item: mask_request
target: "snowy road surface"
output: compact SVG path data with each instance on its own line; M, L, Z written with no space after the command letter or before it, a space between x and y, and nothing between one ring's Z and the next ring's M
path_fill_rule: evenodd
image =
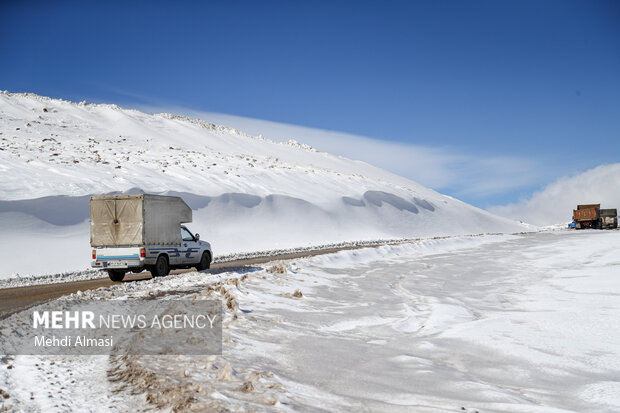
M172 299L182 297L221 298L225 305L223 354L219 356L45 357L29 356L4 357L0 365L0 389L9 397L0 399L0 410L39 411L69 411L89 407L93 411L120 411L158 408L278 411L513 412L618 412L620 403L620 231L557 231L520 235L465 237L341 252L328 255L262 265L210 275L193 273L83 292L85 298L124 299ZM0 339L18 333L5 328Z

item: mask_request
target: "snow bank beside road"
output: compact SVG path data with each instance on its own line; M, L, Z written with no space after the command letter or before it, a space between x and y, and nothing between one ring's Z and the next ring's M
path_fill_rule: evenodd
M299 254L308 252L342 248L355 248L372 247L380 245L399 243L408 243L417 241L403 239L399 240L391 239L393 240L380 240L360 241L344 242L332 244L316 245L308 247L303 247L271 250L267 251L248 251L240 253L232 253L215 257L213 263L224 263L233 261L250 259L261 257L275 257L285 254ZM6 279L0 279L0 288L12 288L26 286L50 284L87 280L101 278L107 278L105 271L94 269L86 269L88 270L63 272L37 275L20 276L16 274ZM58 264L62 269L63 260Z
M350 248L363 250L354 254L354 256L363 255L371 259L377 259L393 250L400 251L404 247L415 245L415 250L422 250L440 245L442 250L446 248L455 248L464 243L470 243L472 239L482 243L489 242L489 239L497 239L497 235L490 238L481 234L468 236L436 237L429 239L396 239L352 241L303 247L260 251L249 251L216 256L213 263L224 263L255 258L272 257L276 258L285 254L301 254L306 253L310 256L312 252L339 249L346 250ZM20 276L16 275L0 280L0 288L10 288L80 281L102 278L107 278L107 274L103 270L91 269L77 271L69 271L39 275ZM339 260L340 254L329 254L327 260ZM63 262L58 264L62 268ZM445 241L449 238L450 242Z

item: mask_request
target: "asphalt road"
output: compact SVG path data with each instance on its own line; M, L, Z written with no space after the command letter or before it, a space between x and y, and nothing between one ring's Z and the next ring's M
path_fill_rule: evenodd
M112 282L107 276L104 278L80 281L0 289L0 320L12 314L60 297L66 295L80 291L110 286L118 283ZM293 259L337 252L343 250L366 248L370 246L361 247L344 247L284 254L217 263L211 264L211 269L220 271L225 269L257 264L261 264L276 260ZM147 271L137 274L128 273L122 282L137 282L153 278L151 274ZM195 269L187 269L183 270L173 270L169 276L186 272L193 271ZM204 276L209 276L207 271Z

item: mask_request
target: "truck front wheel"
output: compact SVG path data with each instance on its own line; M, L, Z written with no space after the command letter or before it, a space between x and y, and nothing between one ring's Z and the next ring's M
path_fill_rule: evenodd
M205 251L202 255L200 262L196 265L196 269L199 271L205 270L210 268L211 258L211 256L209 252Z
M123 279L125 275L125 273L124 271L112 270L108 270L108 274L110 279L114 282L121 282Z
M160 277L168 275L170 270L167 257L163 255L160 255L157 259L156 264L152 267L151 272L152 276L155 277Z

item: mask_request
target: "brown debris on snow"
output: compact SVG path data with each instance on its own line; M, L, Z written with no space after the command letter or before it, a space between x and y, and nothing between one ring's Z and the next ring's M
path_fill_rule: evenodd
M285 391L274 374L268 371L256 371L240 360L230 360L221 355L199 356L146 356L127 355L110 357L110 368L107 375L111 383L115 383L116 393L127 392L142 396L156 409L175 412L200 411L260 411L278 405ZM242 291L243 283L250 278L246 274L242 276L214 282L193 295L194 299L212 298L222 300L223 313L223 346L235 348L238 344L231 333L230 327L259 322L275 323L282 322L281 318L259 320L252 316L247 316L239 311L237 299ZM286 274L286 267L280 264L274 266L274 273ZM299 289L297 297L303 296ZM216 397L217 393L227 397Z
M217 375L216 378L221 381L232 381L232 369L229 363L227 363L224 367L219 370Z
M252 382L250 381L246 381L239 389L239 391L246 393L249 393L254 391L254 386Z
M126 391L135 394L143 394L147 402L155 408L173 412L234 411L263 411L261 406L271 406L279 404L279 395L283 390L271 372L247 372L243 374L233 369L230 363L221 356L176 357L170 356L138 356L132 355L111 357L111 368L108 372L108 378L113 383L117 383L117 393ZM228 397L222 399L213 397L217 392Z
M282 263L278 263L273 265L266 270L268 273L279 274L285 274L287 273L287 269L286 268Z

